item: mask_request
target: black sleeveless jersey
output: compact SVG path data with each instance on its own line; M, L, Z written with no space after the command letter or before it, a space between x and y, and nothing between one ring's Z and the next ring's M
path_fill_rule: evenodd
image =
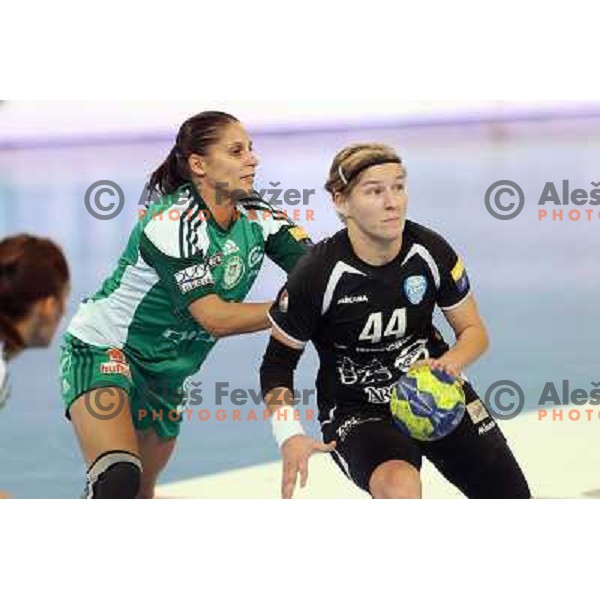
M303 344L312 341L321 359L316 388L320 422L325 424L342 415L388 403L392 387L402 374L418 359L430 357L436 358L447 352L448 346L432 323L435 305L446 311L460 305L470 295L470 284L462 261L443 237L429 229L411 221L406 221L401 251L395 259L383 266L372 266L362 261L354 252L345 229L318 244L297 263L269 313L272 324L289 338Z

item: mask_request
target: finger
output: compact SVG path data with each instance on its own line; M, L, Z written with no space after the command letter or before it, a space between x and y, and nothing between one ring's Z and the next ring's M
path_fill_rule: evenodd
M290 499L292 498L297 479L298 469L296 462L290 462L285 464L284 469L282 485L282 499Z
M431 366L432 362L432 359L421 359L413 364L412 367L414 367Z
M330 452L336 449L336 442L332 441L326 444L321 442L316 442L315 447L315 451L322 452Z
M308 477L308 460L304 460L299 463L300 480L300 487L303 488L306 486Z

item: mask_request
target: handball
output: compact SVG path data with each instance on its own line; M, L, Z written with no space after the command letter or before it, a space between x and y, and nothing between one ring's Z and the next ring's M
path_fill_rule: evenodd
M440 439L448 435L460 424L465 412L465 397L461 381L439 370L431 370L429 366L424 365L411 368L397 383L393 388L390 400L390 408L394 424L407 435L419 441L432 441Z

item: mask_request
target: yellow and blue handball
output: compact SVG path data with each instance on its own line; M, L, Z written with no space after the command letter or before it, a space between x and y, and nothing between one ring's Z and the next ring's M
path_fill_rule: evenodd
M426 364L417 367L413 367L401 378L393 388L390 400L390 408L394 423L406 434L415 439L422 441L432 441L440 439L451 433L460 423L465 413L465 396L461 381L439 370L432 370Z

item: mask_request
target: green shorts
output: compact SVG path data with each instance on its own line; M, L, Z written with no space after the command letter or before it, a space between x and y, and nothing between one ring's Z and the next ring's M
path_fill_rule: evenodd
M160 437L167 439L177 437L180 430L182 406L185 400L183 385L185 378L171 379L158 379L129 357L126 350L89 345L67 333L61 346L61 358L60 375L62 394L68 419L70 408L77 399L94 389L108 387L121 389L126 393L101 396L93 410L94 415L100 420L108 420L115 417L123 408L125 402L129 402L134 426L137 430L146 430L152 427Z

